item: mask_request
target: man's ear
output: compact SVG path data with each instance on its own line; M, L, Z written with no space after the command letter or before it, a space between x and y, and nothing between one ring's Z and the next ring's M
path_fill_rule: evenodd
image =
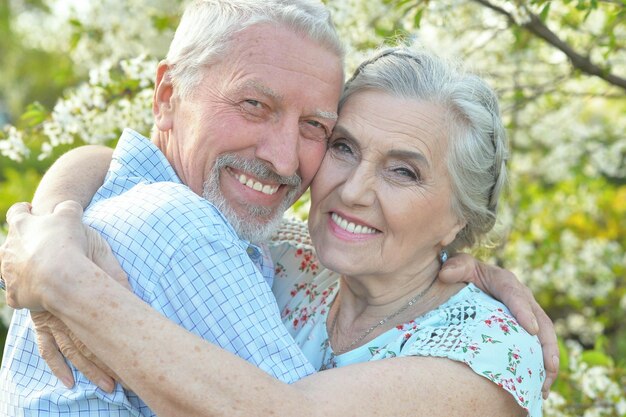
M161 61L157 68L155 87L153 99L153 104L152 108L156 127L161 131L167 131L172 129L173 125L174 101L174 88L169 71L170 67L165 61Z

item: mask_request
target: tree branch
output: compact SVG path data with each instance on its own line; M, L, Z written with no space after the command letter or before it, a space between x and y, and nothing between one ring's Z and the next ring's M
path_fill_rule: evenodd
M511 24L519 26L527 30L536 36L542 39L565 54L569 59L573 66L583 72L600 78L611 84L626 90L626 79L610 72L610 71L595 64L586 56L584 56L575 51L571 46L562 40L544 24L538 16L529 12L529 21L519 24L509 12L502 8L489 2L488 0L472 0L506 17Z

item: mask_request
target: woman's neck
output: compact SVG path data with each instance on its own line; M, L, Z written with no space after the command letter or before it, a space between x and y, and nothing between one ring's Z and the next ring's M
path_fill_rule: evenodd
M341 276L340 291L331 309L327 324L333 347L338 353L370 330L366 337L352 348L356 348L397 325L405 323L439 306L462 288L464 284L447 285L436 279L439 271L439 265L436 261L417 274L404 276L400 274L393 276Z

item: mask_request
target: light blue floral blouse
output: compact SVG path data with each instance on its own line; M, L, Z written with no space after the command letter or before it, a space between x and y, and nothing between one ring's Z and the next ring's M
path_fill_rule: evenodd
M294 221L285 223L270 249L276 268L273 291L277 298L283 321L313 366L317 368L339 367L354 363L403 356L427 356L447 358L467 364L473 371L495 383L513 395L518 404L527 410L530 417L540 417L542 413L541 388L545 377L541 347L537 338L528 334L509 313L505 306L484 293L472 284L468 285L437 308L409 322L389 330L364 345L336 357L329 346L326 321L329 308L338 291L338 275L326 269L319 264L303 223Z

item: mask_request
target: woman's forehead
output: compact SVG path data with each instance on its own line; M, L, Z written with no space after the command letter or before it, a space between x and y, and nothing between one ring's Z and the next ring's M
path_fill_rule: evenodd
M336 133L350 136L361 144L379 149L398 150L405 149L409 151L413 149L421 151L431 158L436 156L437 150L443 150L447 141L446 116L445 109L439 104L422 100L397 97L385 92L370 90L355 93L347 99L340 112Z

